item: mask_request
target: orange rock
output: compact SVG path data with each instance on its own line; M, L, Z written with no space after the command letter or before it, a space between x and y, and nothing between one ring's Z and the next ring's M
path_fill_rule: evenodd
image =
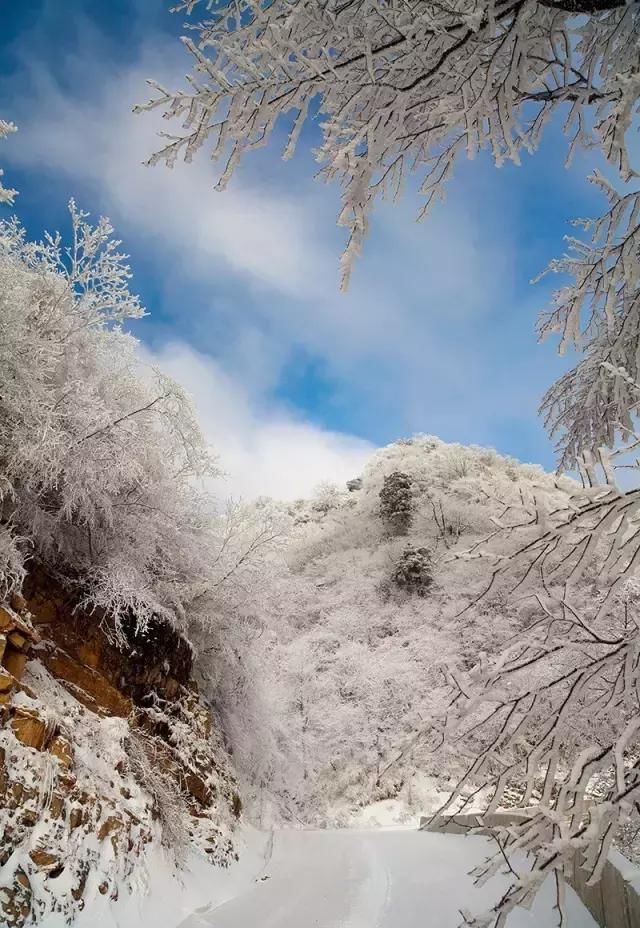
M46 591L40 592L34 592L33 596L27 596L25 600L27 608L35 625L52 624L57 622L60 617L62 610L60 604L52 591Z
M29 853L30 858L39 869L48 870L56 869L59 865L59 858L55 855L38 847Z
M35 807L29 807L22 810L19 815L19 824L28 828L32 828L38 823L39 815Z
M0 632L8 634L12 632L17 632L21 634L29 641L37 641L38 637L36 632L31 626L29 622L0 605Z
M2 887L0 894L0 923L8 928L17 928L24 923L31 913L31 904L32 892L30 882L23 870L19 868L16 873L13 887Z
M43 719L34 711L26 709L22 707L17 707L11 721L11 726L16 737L20 742L26 746L42 750L45 744L47 736L48 728L47 722Z
M16 630L13 630L8 633L8 641L13 648L19 651L25 650L28 643L27 637L20 631Z
M169 699L175 699L179 692L180 688L180 683L176 679L172 677L168 677L166 681L164 686L166 697Z
M64 797L58 793L54 793L51 798L49 805L49 812L52 819L57 820L61 817L64 802Z
M9 692L13 688L15 681L12 675L5 671L0 669L0 693L5 693Z
M71 809L69 816L69 823L70 829L74 830L82 824L83 814L83 810L79 807L75 807Z
M83 895L87 881L88 871L83 871L80 875L78 883L71 891L74 900L79 901Z
M6 635L0 633L0 665L2 662L3 658L6 648L7 644L7 640Z
M208 805L211 800L211 791L202 778L196 774L189 771L185 776L185 781L188 792L202 805Z
M19 593L15 592L10 595L10 605L12 609L18 612L22 612L26 611L27 607L27 603L24 597Z
M30 699L36 699L37 697L35 692L22 681L16 681L16 687L17 691L25 693Z
M86 666L92 669L98 668L100 664L100 652L94 641L86 644L81 644L78 648L78 656L81 662Z
M23 674L28 659L28 655L12 649L8 649L5 651L3 663L5 668L11 673L16 680L20 680Z
M10 808L15 808L21 800L25 790L23 783L15 782L11 784L8 806Z
M4 607L0 606L0 631L5 631L14 627L14 617Z
M114 835L122 829L123 823L119 817L113 815L108 817L102 824L98 832L98 839L101 841L110 835Z
M49 752L57 758L64 769L69 769L73 762L73 752L70 742L62 736L58 735L53 740L48 748Z
M100 674L76 661L62 650L57 649L40 655L50 673L71 691L75 698L92 711L101 711L105 714L123 717L128 717L132 707L131 701L125 697Z

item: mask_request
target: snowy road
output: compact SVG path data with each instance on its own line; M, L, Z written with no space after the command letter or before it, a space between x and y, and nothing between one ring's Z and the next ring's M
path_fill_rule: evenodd
M257 880L249 891L217 907L201 907L182 923L179 928L458 928L461 907L480 912L491 904L505 884L499 879L480 889L474 888L466 872L490 850L488 839L410 831L327 831L277 831L271 856L262 878ZM508 928L551 928L558 923L552 913L552 896L550 884L542 889L531 911L517 910L508 919ZM596 924L569 889L569 928L595 928Z

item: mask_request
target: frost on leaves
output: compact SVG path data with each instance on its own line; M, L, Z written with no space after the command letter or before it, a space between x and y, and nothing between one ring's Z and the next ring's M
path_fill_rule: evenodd
M492 591L503 589L509 599L531 609L529 623L517 632L509 646L452 686L452 706L444 735L468 758L468 768L439 815L445 816L458 808L466 789L490 787L487 812L501 807L509 789L529 813L522 822L495 832L501 847L493 860L476 874L481 881L502 867L510 852L531 852L534 856L530 870L516 878L488 921L470 921L472 925L500 924L514 906L526 904L551 872L559 879L579 853L589 880L598 881L611 845L624 830L637 828L640 805L640 700L638 687L640 660L640 618L636 576L640 555L640 490L623 493L607 485L567 494L564 503L550 510L538 500L497 532L503 546L507 537L525 531L522 543L506 552L486 547L483 555L495 564L489 586L466 608L476 608ZM481 548L476 545L466 556L475 557Z
M567 254L551 264L550 271L570 275L574 280L554 294L554 306L540 321L540 335L559 334L561 348L577 348L580 352L579 362L552 386L543 399L542 408L549 431L559 433L559 463L562 468L576 466L584 452L596 452L601 445L610 448L620 441L630 444L635 441L634 424L640 398L638 352L640 337L640 194L634 191L621 196L599 173L590 178L607 197L608 209L598 220L585 220L575 223L590 235L590 241L571 237Z
M408 546L403 552L394 570L392 580L399 589L424 597L433 584L432 563L432 557L428 548Z

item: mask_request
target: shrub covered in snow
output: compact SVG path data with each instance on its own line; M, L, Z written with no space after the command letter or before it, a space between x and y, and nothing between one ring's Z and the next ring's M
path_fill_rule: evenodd
M425 547L415 548L408 545L403 552L393 572L392 579L395 585L402 590L421 596L425 596L433 583L432 566L432 559L430 551Z

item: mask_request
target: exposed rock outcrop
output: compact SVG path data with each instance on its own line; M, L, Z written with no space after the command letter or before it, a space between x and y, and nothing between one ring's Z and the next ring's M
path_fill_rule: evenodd
M129 645L121 648L109 632L108 618L79 608L77 599L40 568L25 581L23 594L0 606L0 923L15 928L55 911L71 919L84 905L89 892L115 897L131 880L150 842L161 839L178 853L190 844L215 864L226 865L234 854L231 839L233 820L241 805L223 746L209 711L190 682L192 655L189 644L161 622L143 634L134 634L134 622L123 628Z
M77 594L70 592L39 567L28 574L23 587L24 603L43 640L39 652L39 657L56 678L66 681L81 701L87 699L89 708L112 715L127 716L133 704L141 704L151 691L166 699L174 699L190 681L193 663L193 657L189 643L165 622L159 621L138 632L134 616L124 621L119 633L127 644L119 646L108 615L100 610L90 611L80 606Z

